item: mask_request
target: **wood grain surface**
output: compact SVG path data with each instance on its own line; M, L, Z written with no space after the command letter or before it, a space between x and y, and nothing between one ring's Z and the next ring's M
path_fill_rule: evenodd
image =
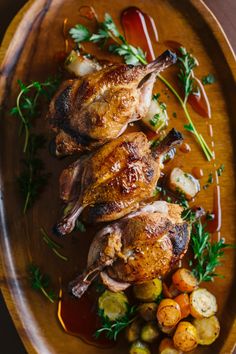
M234 22L232 19L232 13L235 8L235 3L232 1L208 1L204 1L210 5L218 14L222 22L222 24L228 32L229 36L232 40L232 44L236 49L236 40L235 35L236 31L231 28L235 28ZM225 104L220 104L216 110L216 114L219 115L219 119L221 119L228 124L228 116L236 113L232 104L234 97L234 91L230 95L230 90L234 88L232 82L227 81L224 77L220 77L220 73L216 72L219 76L221 81L221 85L226 84L225 89L228 94L229 92L229 97L225 98ZM6 344L3 345L3 349L7 344L6 351L2 354L18 353L16 354L24 353L24 350L19 342L19 341L16 342L16 346L11 347L11 341L5 342ZM214 35L215 35L218 41L224 41L224 39L218 31L216 26L207 12L205 12L205 18L209 26L215 31ZM228 156L226 152L226 159L229 159L229 168L231 175L231 179L233 176L232 155ZM214 95L220 99L220 95L222 94L221 86L215 90ZM207 59L204 57L203 53L201 59L205 62L208 69L212 69L212 64L209 64ZM33 353L32 349L30 349L30 345L27 345L27 339L24 333L20 334L24 338L24 342L27 346L29 352ZM14 3L15 7L8 12L12 15L19 4L22 5L23 1L18 3L15 1ZM11 338L16 338L13 340L19 340L11 328L10 333ZM226 62L220 64L218 59L217 65L221 65L222 69L227 67ZM223 52L228 50L227 47L228 46L221 42ZM221 110L227 108L228 112L223 114L223 117L220 117ZM200 2L193 1L197 8L201 9ZM14 320L17 325L18 329L21 328L16 317L15 316ZM226 143L228 147L228 152L231 154L231 149L230 144ZM226 135L222 135L219 133L220 139L226 139ZM225 317L230 321L230 314L225 313ZM7 13L10 7L5 7L4 13ZM229 181L225 180L225 187L229 186ZM6 310L2 309L0 312L0 318L2 317L1 314ZM183 5L182 10L186 6L185 1L183 1ZM219 150L218 153L221 154L225 147L222 147L223 150ZM221 351L222 354L228 353L230 351ZM223 192L223 193L227 199L227 192ZM3 1L0 1L0 10L2 5ZM199 51L201 56L202 51L202 47ZM231 65L234 65L231 58L229 61L231 61ZM231 344L227 344L232 347L232 337L231 340ZM230 71L225 74L230 76ZM13 25L12 32L14 32L14 27ZM9 20L5 22L6 26ZM230 21L233 23L229 26ZM231 203L228 207L232 207ZM179 5L180 10L182 5ZM9 306L10 301L9 299L8 306ZM5 339L7 338L3 338L3 343ZM2 11L0 11L0 12L2 16ZM5 19L8 17L6 15ZM200 48L200 43L198 47ZM218 10L221 8L221 11ZM1 331L0 336L1 338ZM17 24L17 18L16 21Z

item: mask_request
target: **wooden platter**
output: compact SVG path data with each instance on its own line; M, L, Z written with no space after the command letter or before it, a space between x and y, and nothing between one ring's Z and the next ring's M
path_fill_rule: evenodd
M65 252L70 258L68 264L63 263L53 255L40 238L39 230L42 225L49 230L59 215L60 204L58 200L58 176L63 167L68 164L68 160L56 160L45 150L42 155L47 169L52 175L48 186L40 199L26 216L22 216L22 205L16 185L16 180L20 167L22 141L18 136L18 124L17 119L9 115L9 109L13 106L18 90L16 82L18 78L25 82L44 79L58 72L54 54L64 50L64 40L62 34L62 25L65 18L69 18L69 24L73 25L79 21L79 7L89 3L84 0L39 0L29 3L12 23L4 39L1 55L7 50L0 71L0 93L1 115L0 127L1 181L1 202L0 206L1 228L1 248L2 264L0 274L1 286L4 297L17 329L29 353L57 354L62 353L70 354L78 352L85 354L96 353L126 353L122 340L119 346L109 349L103 349L90 346L78 338L65 334L56 319L56 307L30 288L27 273L27 265L33 261L52 277L54 286L59 288L58 279L62 276L65 283L72 278L76 271L83 269L90 240L73 237L63 241ZM117 23L121 11L128 6L137 6L154 17L158 29L160 40L169 39L180 42L194 53L201 63L197 71L199 78L210 72L216 76L217 82L207 91L212 107L212 118L210 122L213 126L216 159L214 163L218 166L223 162L226 170L220 181L223 218L221 233L229 243L235 243L236 228L235 213L236 204L235 185L235 150L236 124L235 87L236 67L234 55L226 38L218 22L201 0L164 1L156 0L135 0L131 1L115 0L109 8L109 12ZM207 347L207 353L232 353L235 347L236 335L236 259L234 250L228 250L220 271L226 279L218 279L208 286L218 299L219 305L219 316L222 328L220 337L211 347ZM183 154L179 158L178 163L185 167L189 165L203 167L206 178L213 167L213 163L207 164L193 138L186 133L186 140L193 146L188 162ZM97 1L91 0L88 5L93 5L101 19L108 8L106 0ZM179 106L173 101L173 108L177 113L178 119L171 124L182 130L185 119ZM207 135L209 121L193 114L197 126L202 134ZM199 197L199 203L203 203L207 211L212 206L212 195L208 192ZM50 138L43 116L37 124L37 129ZM206 349L202 346L195 353L205 353ZM154 49L159 53L157 44ZM209 145L212 140L208 137Z

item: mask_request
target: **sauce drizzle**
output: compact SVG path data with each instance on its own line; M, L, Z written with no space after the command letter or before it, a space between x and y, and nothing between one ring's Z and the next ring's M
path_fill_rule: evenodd
M147 57L147 61L151 61L155 59L155 55L150 36L152 34L157 41L158 37L156 27L153 19L149 16L145 14L139 9L136 7L129 7L122 12L121 17L121 21L125 34L127 41L133 45L141 48L145 52Z

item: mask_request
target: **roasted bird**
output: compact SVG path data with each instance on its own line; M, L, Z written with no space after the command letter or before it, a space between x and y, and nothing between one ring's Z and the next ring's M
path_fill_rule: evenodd
M125 134L115 140L104 145L97 151L88 156L82 158L78 160L62 172L60 179L60 193L62 200L70 205L69 211L55 227L56 234L63 235L70 233L74 228L76 220L83 210L83 219L90 223L95 222L113 221L122 217L139 208L141 203L146 201L153 196L157 182L160 176L163 155L176 145L182 142L182 135L173 128L160 143L159 145L151 148L150 143L144 133L138 132Z
M58 156L91 150L117 137L123 133L129 123L140 119L146 114L151 102L153 87L157 73L168 67L176 61L176 55L167 50L154 61L146 65L140 65L136 66L121 64L116 64L102 68L102 69L79 78L65 81L61 86L56 94L50 104L48 117L51 128L57 133L56 140L56 153Z
M187 250L190 237L190 229L188 223L182 220L181 215L182 207L162 201L157 201L130 215L102 229L95 237L90 247L88 257L87 268L84 273L70 283L69 287L71 292L77 297L81 297L95 278L100 274L103 282L110 290L115 291L125 290L130 284L141 283L159 277L163 276L170 271L172 266L183 257Z

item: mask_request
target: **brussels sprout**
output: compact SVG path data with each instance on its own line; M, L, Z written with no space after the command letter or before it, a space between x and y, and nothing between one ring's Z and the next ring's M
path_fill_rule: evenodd
M129 342L133 342L137 340L138 340L140 334L141 328L141 320L139 319L137 319L131 323L126 329L126 337Z
M156 319L157 307L158 306L157 303L153 302L149 303L144 303L138 306L138 312L141 317L146 321L152 321Z
M129 354L151 354L151 353L148 346L144 343L140 341L137 341L133 343L130 349Z
M122 292L119 292L115 293L108 290L107 290L99 297L98 302L99 310L103 312L104 316L109 318L112 322L123 317L126 315L128 308L128 299L126 295Z
M141 339L146 342L151 343L158 338L160 333L158 328L156 324L152 322L148 322L150 323L145 324L142 329L141 332Z
M133 287L134 294L137 299L144 302L150 302L155 301L162 291L162 283L160 279L157 278L150 281L144 283L138 284Z

